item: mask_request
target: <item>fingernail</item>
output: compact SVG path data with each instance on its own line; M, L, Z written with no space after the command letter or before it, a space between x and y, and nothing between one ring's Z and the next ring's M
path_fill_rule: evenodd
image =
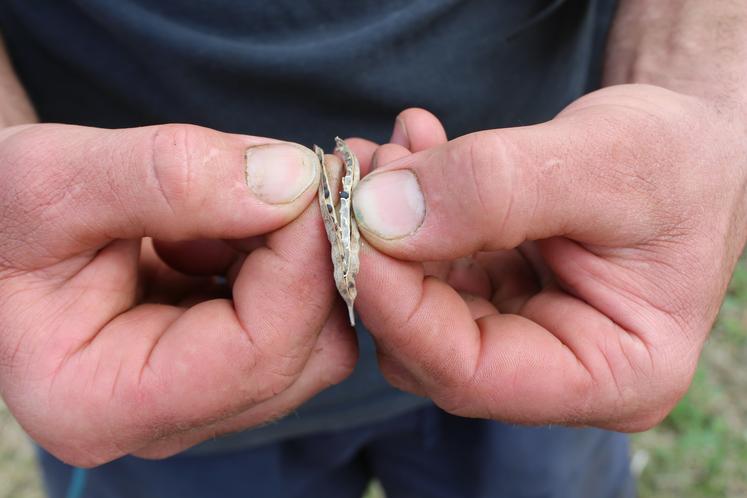
M398 144L409 149L410 147L410 143L409 138L406 127L404 122L401 118L397 117L395 123L392 135L390 139L390 143Z
M417 230L423 222L425 215L425 201L415 174L410 170L394 170L368 176L361 181L353 193L353 208L357 221L362 228L384 239L398 239L411 234Z
M286 143L266 144L250 147L246 152L246 182L257 197L270 204L282 204L292 202L310 187L317 177L318 161L314 153L301 145Z

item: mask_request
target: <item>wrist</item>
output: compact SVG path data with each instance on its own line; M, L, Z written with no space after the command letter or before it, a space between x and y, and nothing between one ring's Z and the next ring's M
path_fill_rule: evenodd
M740 105L747 102L747 31L743 29L747 22L747 3L736 0L664 0L653 2L649 0L621 0L609 39L604 78L606 85L629 83L643 83L656 85L675 91L712 100Z

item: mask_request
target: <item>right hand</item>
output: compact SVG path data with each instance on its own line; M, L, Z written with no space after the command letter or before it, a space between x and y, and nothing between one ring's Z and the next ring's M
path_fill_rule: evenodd
M332 281L329 251L315 197L319 173L313 153L304 147L255 137L226 134L190 125L170 125L118 130L47 124L10 127L0 131L0 393L23 428L43 447L62 460L78 466L94 466L127 454L149 457L165 457L218 434L241 430L283 415L320 390L347 377L356 360L356 344ZM188 277L171 269L156 254L147 237L152 237L162 257L182 269L192 266L198 274L229 274L233 294L207 277ZM262 244L234 242L230 247L220 239L247 240L267 233ZM245 169L245 153L249 147L249 175Z

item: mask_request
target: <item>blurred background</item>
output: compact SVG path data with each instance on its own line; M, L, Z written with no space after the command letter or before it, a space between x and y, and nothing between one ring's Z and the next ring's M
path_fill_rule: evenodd
M665 421L653 430L633 436L632 467L638 477L640 498L678 498L747 497L747 395L747 279L747 263L742 259L736 269L718 321L705 347L700 364L689 392ZM0 401L0 498L41 498L43 494L34 460L34 451L29 441ZM383 498L384 494L375 482L364 498Z

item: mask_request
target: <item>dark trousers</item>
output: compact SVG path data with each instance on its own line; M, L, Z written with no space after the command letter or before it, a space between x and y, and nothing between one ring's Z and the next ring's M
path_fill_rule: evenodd
M503 498L628 498L635 495L634 484L629 471L628 440L625 435L593 429L573 429L558 427L525 428L488 421L453 417L433 406L428 406L384 422L337 432L322 433L238 451L206 455L178 455L158 462L126 457L91 470L73 469L41 450L40 458L49 495L53 498L297 498L359 498L372 477L379 479L389 498Z

